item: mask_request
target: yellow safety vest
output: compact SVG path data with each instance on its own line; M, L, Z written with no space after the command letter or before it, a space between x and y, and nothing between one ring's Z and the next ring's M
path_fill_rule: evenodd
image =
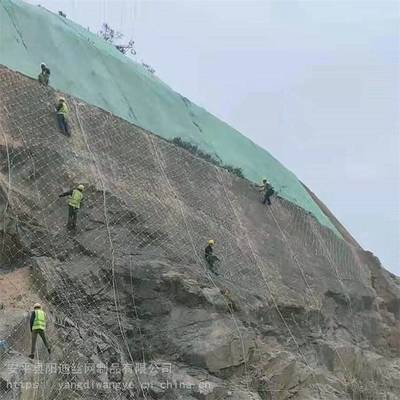
M32 330L45 330L46 328L46 315L44 311L42 310L35 310L35 317L34 322L32 328Z
M69 205L75 208L79 209L83 196L82 192L80 190L76 189L74 189L70 199L69 201Z
M69 112L68 108L65 102L63 102L60 109L57 112L58 114L62 114L66 117Z

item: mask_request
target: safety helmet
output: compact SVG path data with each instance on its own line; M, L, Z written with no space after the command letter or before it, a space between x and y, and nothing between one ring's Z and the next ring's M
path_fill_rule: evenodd
M33 307L34 309L39 308L41 308L41 304L39 303L35 303Z
M215 241L211 239L212 240L208 240L208 244L210 245L214 245L215 243Z
M42 67L46 67L46 65L43 61L40 65Z
M84 189L84 185L80 184L77 186L77 188L78 190L83 191Z
M60 102L65 102L65 98L61 97L59 99Z

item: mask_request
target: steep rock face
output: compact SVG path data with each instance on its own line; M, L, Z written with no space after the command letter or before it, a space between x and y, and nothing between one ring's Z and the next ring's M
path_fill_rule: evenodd
M21 296L41 297L50 315L50 336L54 349L50 361L40 346L40 360L82 369L78 372L37 373L24 370L29 332L23 316L9 320L10 304L0 311L0 322L9 321L9 349L0 350L0 392L3 399L27 398L56 399L94 398L146 399L395 399L400 391L400 291L398 278L385 271L373 255L360 249L352 239L344 240L318 223L314 217L281 197L274 197L272 207L264 207L251 184L209 164L156 136L94 107L67 96L71 111L72 138L66 138L57 131L53 110L57 93L2 67L0 71L0 154L1 264L5 279L10 279L9 269L29 267L31 287L25 285ZM65 227L67 209L65 199L58 198L59 194L81 182L85 184L85 204L80 212L77 233L68 233ZM203 261L203 249L208 238L217 239L215 250L222 260L218 277L210 273ZM7 384L19 379L31 384L32 388L11 387ZM20 313L17 302L11 306Z

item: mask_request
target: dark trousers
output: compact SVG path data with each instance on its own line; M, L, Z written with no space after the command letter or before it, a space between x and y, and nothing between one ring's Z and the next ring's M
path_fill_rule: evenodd
M264 198L262 202L264 204L266 204L271 205L271 201L270 199L271 195L272 197L273 191L269 190L265 192Z
M216 269L215 263L219 261L218 257L217 257L213 255L209 255L205 257L207 263L209 267L209 268L213 273L218 275L218 273Z
M57 120L59 128L64 135L69 136L70 136L69 126L64 114L58 113L57 114Z
M76 228L77 217L78 209L70 205L68 207L68 219L67 228L72 230Z
M47 340L44 330L33 330L32 333L31 350L31 354L34 354L36 349L37 336L39 335L41 337L44 344L48 351L50 351L50 347Z

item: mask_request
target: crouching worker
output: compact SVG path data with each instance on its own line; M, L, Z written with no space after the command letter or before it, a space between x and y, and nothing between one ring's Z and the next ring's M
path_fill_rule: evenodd
M263 193L264 194L263 198L262 203L265 204L271 205L271 202L270 197L274 194L274 190L271 184L264 178L261 185L255 185L255 187L259 189L259 191Z
M33 306L34 310L31 314L30 320L30 324L32 337L31 348L31 352L28 358L34 359L35 352L36 348L37 336L39 335L48 351L49 355L51 353L51 349L48 343L45 332L46 328L46 322L47 318L46 314L42 309L41 304L37 303Z
M50 69L47 67L45 63L41 63L40 68L41 66L41 72L38 76L38 81L43 85L48 86L49 82L50 73Z
M215 264L216 262L220 261L218 257L213 254L213 247L215 243L215 241L213 240L209 240L208 243L207 247L205 249L205 259L209 267L209 268L214 274L219 275L219 274L216 269Z
M69 111L68 107L64 98L60 98L58 103L56 107L56 112L58 125L61 132L62 133L67 136L70 136L70 131L68 121L68 117Z
M70 196L68 204L68 216L67 229L72 230L76 230L77 215L82 203L83 197L84 186L81 184L76 187L78 188L66 192L58 196L61 197Z

